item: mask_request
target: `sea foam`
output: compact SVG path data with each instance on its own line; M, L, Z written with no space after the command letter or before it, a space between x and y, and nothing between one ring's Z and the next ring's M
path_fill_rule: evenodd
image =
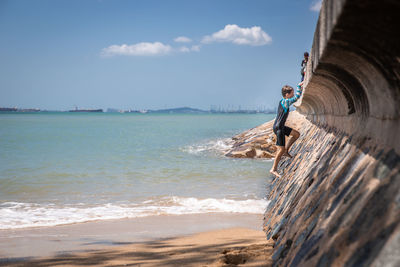
M243 213L262 214L267 206L268 201L263 199L250 199L244 200L222 199L206 198L208 199L189 198L173 196L154 200L148 200L135 204L106 204L94 206L86 206L81 204L58 206L54 204L42 204L11 202L7 202L0 204L0 229L14 229L21 228L51 226L101 220L144 217L148 216L167 215L197 214L204 213Z
M181 149L181 150L190 154L199 154L207 152L211 153L222 154L222 155L226 153L232 148L233 140L230 138L226 138L224 139L210 140L202 143L191 145L186 146Z

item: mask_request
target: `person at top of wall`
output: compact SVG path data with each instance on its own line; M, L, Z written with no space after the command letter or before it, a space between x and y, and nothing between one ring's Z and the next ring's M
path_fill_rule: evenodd
M279 104L276 118L273 126L273 130L276 135L277 140L276 144L277 148L277 152L274 161L272 169L269 172L275 176L280 177L280 175L277 171L277 167L280 160L282 156L293 157L289 154L289 150L293 143L299 138L300 134L298 131L287 126L285 126L286 121L290 111L289 110L290 106L298 100L302 94L302 90L303 82L300 82L297 87L296 94L292 87L287 85L283 86L282 90L282 94L283 98L279 102ZM287 144L285 144L285 136L290 136L289 140Z
M304 52L304 58L301 63L301 81L305 80L304 79L305 74L306 70L307 62L308 62L309 54L308 52Z

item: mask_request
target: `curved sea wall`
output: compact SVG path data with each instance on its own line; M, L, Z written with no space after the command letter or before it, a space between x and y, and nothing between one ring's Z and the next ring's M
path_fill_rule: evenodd
M400 40L399 23L400 1L340 0L325 0L322 6L311 53L311 59L308 63L304 93L297 105L297 112L289 115L289 122L296 123L302 135L292 148L293 159L284 159L278 168L283 174L281 178L275 178L268 196L270 203L265 213L264 228L268 239L275 240L273 260L276 266L400 266L400 115Z
M368 0L327 0L323 2L315 33L311 55L311 60L307 66L306 89L302 100L298 105L298 110L315 124L336 128L358 138L371 138L377 143L394 149L400 155L400 144L398 140L400 111L399 107L400 99L400 33L399 29L400 21L400 2L389 0L376 1Z

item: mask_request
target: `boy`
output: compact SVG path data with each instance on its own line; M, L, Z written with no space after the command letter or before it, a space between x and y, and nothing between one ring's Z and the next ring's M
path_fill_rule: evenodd
M296 95L294 92L294 90L291 86L285 85L282 89L282 94L283 98L279 103L277 114L273 127L273 130L277 137L276 145L278 149L277 148L277 153L270 173L278 177L280 177L277 171L277 167L280 160L282 156L292 157L288 152L293 143L298 139L300 135L299 132L289 127L285 126L285 123L289 114L289 108L292 104L298 100L302 93L302 89L303 81L297 87ZM285 135L291 137L285 147Z
M306 70L306 68L308 60L309 55L308 52L304 52L304 58L301 63L301 81L305 80L304 79L305 74Z

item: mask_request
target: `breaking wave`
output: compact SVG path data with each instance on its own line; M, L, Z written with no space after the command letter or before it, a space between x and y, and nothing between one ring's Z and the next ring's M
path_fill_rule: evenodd
M242 200L222 199L206 198L208 199L189 198L173 196L174 197L166 197L156 200L147 200L137 204L107 204L95 206L87 206L81 204L58 206L54 204L40 204L30 203L8 202L0 204L0 229L11 229L33 227L51 226L101 220L144 217L148 216L167 215L197 214L202 213L245 213L262 214L267 206L268 201L263 199L252 199Z

